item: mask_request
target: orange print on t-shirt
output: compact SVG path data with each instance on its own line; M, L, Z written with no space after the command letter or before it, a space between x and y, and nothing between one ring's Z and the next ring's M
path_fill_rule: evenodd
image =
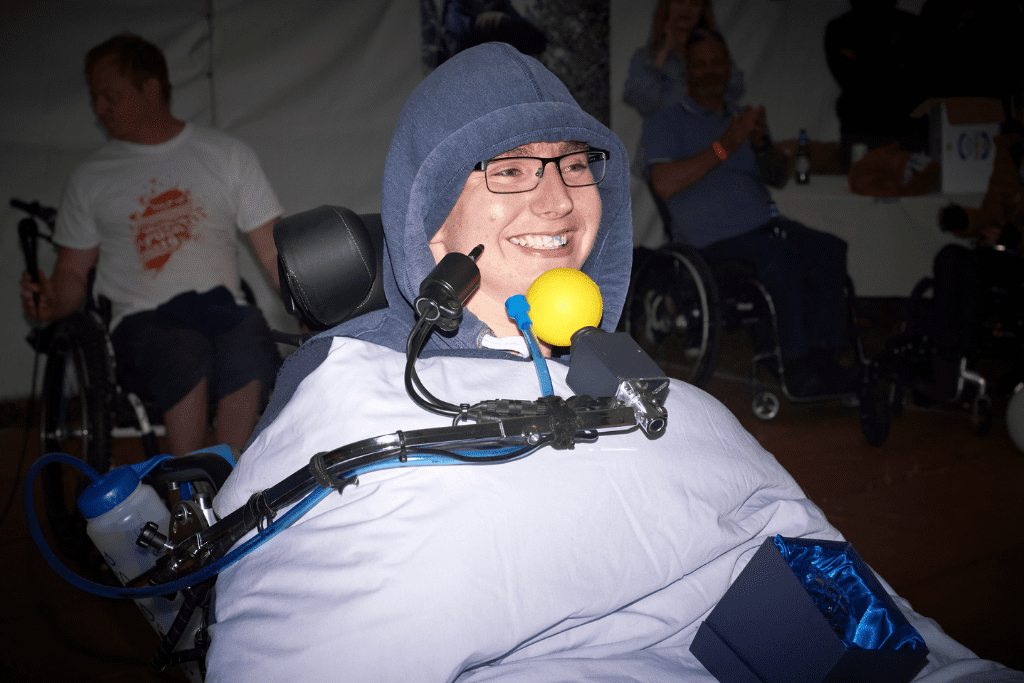
M141 212L130 214L130 226L134 234L134 241L141 261L145 269L159 272L174 253L181 249L188 240L198 238L197 224L206 216L203 208L194 204L190 191L173 188L158 193L154 190L149 197L140 197L139 202L145 207Z

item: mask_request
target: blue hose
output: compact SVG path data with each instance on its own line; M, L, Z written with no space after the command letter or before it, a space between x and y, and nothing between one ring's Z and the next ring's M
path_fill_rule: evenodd
M102 476L80 459L61 453L50 453L39 458L26 473L24 500L27 520L32 538L49 565L64 580L83 591L106 598L137 599L164 596L196 585L216 575L265 543L302 517L332 492L331 488L317 488L253 537L237 546L224 556L196 572L171 582L143 588L113 587L93 582L83 578L64 565L51 550L43 535L35 514L33 487L39 472L46 464L59 463L73 466L95 482ZM345 476L353 476L381 469L409 466L465 464L460 461L438 454L410 456L404 464L396 458L358 468ZM455 451L468 457L475 455L482 457L508 454L520 447L509 447L482 451ZM170 457L161 455L156 461Z
M505 304L507 313L516 323L523 335L529 349L536 368L543 397L553 395L553 388L545 359L541 351L529 314L530 307L524 295L514 295L506 300Z
M95 481L101 477L95 470L81 460L62 453L52 453L43 456L34 463L26 475L24 498L27 519L32 538L49 565L64 580L82 590L103 597L111 598L134 599L163 596L198 584L215 575L278 534L304 515L330 493L332 489L318 488L249 540L236 547L223 557L200 570L175 581L145 588L113 587L93 582L79 576L63 564L52 551L44 538L35 514L33 487L38 473L46 464L63 463L74 467Z

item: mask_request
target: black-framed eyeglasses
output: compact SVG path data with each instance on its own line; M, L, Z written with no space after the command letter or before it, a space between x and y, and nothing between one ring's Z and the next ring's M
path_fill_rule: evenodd
M473 171L484 171L487 189L494 193L505 194L527 192L534 189L538 186L548 163L555 163L564 184L569 187L584 187L598 184L603 179L610 156L608 150L590 149L570 153L553 158L531 157L502 157L481 161L473 167Z

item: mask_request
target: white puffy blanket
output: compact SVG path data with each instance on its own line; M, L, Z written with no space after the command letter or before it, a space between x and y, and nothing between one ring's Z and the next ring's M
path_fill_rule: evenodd
M564 452L546 448L514 463L483 466L418 467L369 473L341 496L332 494L295 525L221 574L218 581L208 681L499 682L598 681L605 682L714 681L687 649L696 629L764 539L775 534L832 539L842 538L783 469L714 398L689 385L673 381L668 402L669 426L663 437L650 441L641 432L609 436ZM448 419L425 412L407 397L403 383L404 356L373 344L337 337L324 364L304 381L278 419L253 442L215 502L221 516L244 504L253 492L271 486L304 465L313 454L376 435L449 424ZM536 399L540 387L531 362L438 358L418 362L422 383L436 396L457 404L495 398ZM979 659L896 599L932 650L921 681L1024 681L1024 676ZM549 364L556 394L570 396L563 365Z

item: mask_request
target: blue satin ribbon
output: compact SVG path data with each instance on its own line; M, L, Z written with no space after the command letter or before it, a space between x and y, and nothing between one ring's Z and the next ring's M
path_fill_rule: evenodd
M875 594L862 578L850 556L844 551L821 546L790 543L780 536L775 536L774 543L845 646L876 650L925 649L924 640L899 612L892 614L882 597Z

